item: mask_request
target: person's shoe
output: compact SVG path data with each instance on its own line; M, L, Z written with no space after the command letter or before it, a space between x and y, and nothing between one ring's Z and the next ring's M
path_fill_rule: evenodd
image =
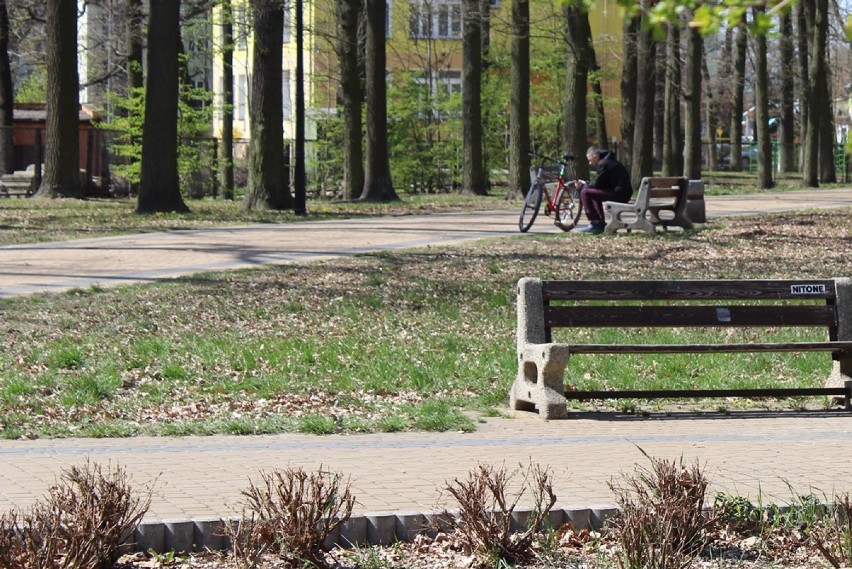
M599 234L603 233L605 227L605 223L601 222L593 222L588 225L586 225L577 229L577 232L588 234Z

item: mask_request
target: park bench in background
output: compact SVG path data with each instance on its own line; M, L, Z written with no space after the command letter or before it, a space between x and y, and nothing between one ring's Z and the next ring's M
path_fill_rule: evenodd
M543 281L533 278L522 278L517 285L517 336L518 374L510 393L510 407L516 410L537 410L544 419L563 418L567 412L566 398L581 400L621 398L733 397L825 395L842 399L849 410L852 393L852 279L754 280L606 281ZM804 352L823 351L833 354L833 368L825 388L635 391L565 391L563 375L570 356L575 354ZM779 329L792 326L825 328L827 339L822 341L690 344L593 344L569 341L558 343L552 340L553 329L675 327L706 329L718 327L758 327Z
M687 208L689 184L686 178L668 177L646 177L642 180L635 200L628 203L604 201L605 213L608 219L604 232L608 234L615 233L618 229L639 230L654 234L657 226L661 225L667 229L670 226L678 226L688 230L694 226L687 213Z

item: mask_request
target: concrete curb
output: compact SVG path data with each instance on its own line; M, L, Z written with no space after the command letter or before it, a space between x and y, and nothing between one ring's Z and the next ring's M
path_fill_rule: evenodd
M378 512L353 515L325 545L330 549L336 545L345 548L375 545L389 545L399 541L410 542L421 534L433 537L440 531L451 528L453 519L457 518L457 512L424 511ZM137 528L132 540L126 544L131 551L162 553L172 552L183 553L210 551L220 551L230 549L230 543L225 534L225 524L240 523L237 519L196 518L191 520L165 520L157 522L143 522ZM549 520L551 527L557 528L570 521L576 529L600 530L607 519L619 511L614 505L597 505L589 507L554 508L550 513ZM518 508L512 513L513 526L516 530L524 527L534 510L530 508Z

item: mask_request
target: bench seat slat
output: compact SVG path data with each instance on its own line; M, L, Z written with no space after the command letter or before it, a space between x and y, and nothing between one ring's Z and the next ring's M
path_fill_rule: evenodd
M649 181L647 183L651 188L676 186L686 181L685 179L680 177L651 177L646 179Z
M721 280L643 281L542 281L543 300L690 300L711 299L728 300L741 299L745 300L772 299L819 299L832 300L836 298L835 284L833 280L810 279L806 280Z
M680 193L680 189L676 188L663 187L659 187L651 190L650 195L651 200L659 198L677 198Z
M736 353L759 352L813 352L817 351L842 352L852 351L852 341L827 341L821 342L756 343L744 344L579 344L575 345L567 344L569 352L574 353L597 354L633 353Z
M824 305L754 306L734 306L545 306L544 316L545 326L549 328L562 327L693 327L719 326L724 327L757 326L836 326L835 307Z

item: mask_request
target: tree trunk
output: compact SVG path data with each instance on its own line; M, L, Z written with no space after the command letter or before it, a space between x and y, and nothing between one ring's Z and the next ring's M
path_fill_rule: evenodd
M36 195L44 197L83 197L79 171L79 84L77 64L77 35L76 2L72 0L49 0L46 5L46 23L47 37L46 46L47 92L46 148L42 183Z
M563 102L563 128L562 137L564 149L578 157L584 156L588 147L587 124L588 66L587 49L590 38L587 34L590 27L582 25L581 21L588 18L588 14L577 7L567 6L563 8L567 48L566 67L566 84ZM583 160L576 160L576 175L583 180L588 178L588 163Z
M364 170L362 136L362 106L363 98L359 73L358 50L358 35L361 0L337 0L338 16L338 44L340 56L340 97L342 108L344 127L343 168L343 199L350 200L358 196L364 185Z
M713 93L711 87L709 69L707 63L706 53L702 55L702 74L705 97L704 97L708 144L708 163L707 168L710 172L718 170L718 163L716 147L717 131L717 110Z
M688 32L688 41L686 65L686 83L684 95L686 105L685 122L684 128L685 132L685 156L684 173L688 179L701 179L701 78L701 64L703 40L698 29L690 28Z
M483 159L483 140L481 98L482 68L482 49L480 0L462 0L462 6L464 22L462 38L463 46L462 97L462 128L463 132L462 145L462 193L470 195L486 195Z
M637 40L639 29L640 17L634 17L623 24L623 65L621 83L622 105L621 145L620 158L629 171L631 167L629 162L632 156L632 152L635 123L638 62L636 58L637 52Z
M804 2L811 5L810 9L805 12L807 28L811 30L809 50L809 68L808 77L811 90L808 99L808 125L804 143L803 180L806 186L818 187L819 181L819 145L821 122L821 118L825 108L820 98L821 93L818 86L823 79L822 75L825 71L823 63L825 56L825 36L819 37L825 30L821 23L826 13L819 8L826 5L826 0L817 0L813 3Z
M772 169L772 142L770 136L770 130L768 122L769 116L769 98L768 94L769 86L767 63L767 45L766 34L756 34L755 41L755 68L756 72L755 85L756 107L755 111L758 146L758 186L763 189L773 188ZM764 7L754 7L755 17L766 11Z
M610 143L607 129L602 86L601 81L601 70L598 64L588 17L583 20L583 25L589 27L587 34L589 39L588 48L589 67L591 74L591 84L594 97L593 103L594 103L595 114L594 118L595 122L596 136L597 143L600 148L609 148Z
M509 138L509 185L507 198L515 198L526 193L529 183L530 160L528 154L530 143L529 101L530 97L530 74L529 51L530 46L529 29L529 0L512 0L511 6L512 12L510 79Z
M784 172L797 172L795 161L795 122L794 107L795 99L793 66L788 63L795 61L793 42L793 24L791 11L784 11L780 18L781 35L779 41L780 60L787 64L780 66L781 86L781 112L780 137L779 169Z
M252 71L249 116L251 133L248 169L248 184L244 204L246 210L259 209L283 210L292 208L293 200L289 186L289 181L284 174L283 111L283 95L282 90L283 8L280 0L252 0L254 34Z
M234 94L233 87L234 83L233 62L234 37L233 30L233 13L231 0L221 0L222 52L222 65L223 71L222 80L223 84L222 101L222 124L219 163L219 177L220 195L222 199L234 200L233 130L234 112Z
M730 170L735 171L742 171L742 142L743 134L742 119L744 111L744 93L745 73L748 39L747 25L743 22L737 26L737 34L735 42L733 70L734 74L733 81L730 137L731 141Z
M682 173L683 143L681 128L681 106L680 102L681 94L680 29L677 24L669 24L668 29L668 41L666 75L663 138L664 145L662 171L662 176L674 176Z
M836 183L836 173L834 161L835 155L835 140L834 107L830 91L830 68L828 60L830 56L827 48L828 42L829 13L828 0L816 0L814 16L814 27L813 42L821 44L813 46L812 57L812 67L814 71L812 78L813 97L816 103L814 107L820 109L820 116L818 125L819 141L819 161L818 166L820 181L824 183Z
M125 9L126 18L125 29L125 64L127 72L127 95L132 96L134 90L144 87L143 68L143 44L142 40L143 16L142 0L126 0Z
M797 13L800 81L800 138L802 142L801 151L801 168L804 186L818 187L818 171L817 166L818 148L817 141L810 136L809 130L812 123L811 111L813 104L812 88L810 75L811 57L810 51L812 44L814 12L813 7L813 2L800 2L796 9Z
M176 0L152 0L150 4L145 113L142 146L141 178L136 213L185 212L189 211L182 198L180 190L177 160L177 133L179 85L180 2Z
M653 31L647 25L648 29L642 29L637 34L636 60L637 64L636 102L630 164L631 180L634 188L639 188L642 177L653 176L653 128L655 93L656 43L653 37Z
M365 52L366 70L366 162L364 187L360 199L366 201L390 201L399 199L392 185L388 151L386 68L386 52L385 29L386 7L385 0L366 0L366 48Z
M12 173L14 169L13 112L14 104L13 82L9 57L9 19L6 0L0 0L0 174Z
M665 101L666 70L668 45L666 40L656 41L655 60L655 93L653 127L653 157L655 168L662 163L664 141Z

